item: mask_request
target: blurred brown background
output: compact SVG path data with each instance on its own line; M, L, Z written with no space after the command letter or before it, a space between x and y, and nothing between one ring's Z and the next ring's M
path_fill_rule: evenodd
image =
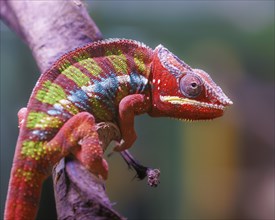
M139 137L131 151L142 163L161 169L161 183L158 188L152 189L144 182L133 180L134 173L129 171L119 155L115 155L108 159L110 167L110 176L106 186L110 199L116 203L115 208L129 219L223 219L274 220L274 1L129 1L88 1L87 5L93 18L106 38L117 37L129 38L141 41L152 47L162 44L192 66L206 70L232 100L234 105L228 109L224 117L212 121L188 123L164 118L153 119L146 115L136 118L136 129ZM1 22L1 178L1 219L12 159L18 131L17 126L17 111L25 105L39 75L38 71L30 52L17 36ZM55 219L51 180L48 180L44 188L42 202L38 219Z

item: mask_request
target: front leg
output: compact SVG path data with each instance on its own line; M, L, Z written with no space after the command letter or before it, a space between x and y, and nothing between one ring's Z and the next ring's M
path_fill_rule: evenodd
M119 125L121 133L122 139L120 143L113 149L116 151L122 151L127 149L130 148L135 141L136 139L136 133L134 129L134 116L148 112L151 106L150 103L149 97L145 95L141 94L132 94L134 95L129 95L125 97L120 101L119 108L119 113L118 117L119 121Z

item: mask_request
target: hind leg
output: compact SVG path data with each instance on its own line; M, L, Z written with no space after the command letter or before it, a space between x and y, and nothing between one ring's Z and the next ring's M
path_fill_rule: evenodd
M27 109L28 108L24 107L20 109L17 114L18 114L18 127L20 128L24 122L27 111Z
M74 116L66 122L63 126L51 141L47 143L47 149L53 152L57 152L56 154L52 154L51 159L54 163L58 162L60 158L59 155L65 156L71 153L89 170L94 174L103 179L107 179L108 175L108 165L103 156L103 151L96 129L94 117L90 113L86 112L81 112Z
M48 160L53 161L53 165L60 160L62 156L66 156L70 153L74 154L77 159L88 169L93 173L103 178L103 179L107 179L108 173L108 166L107 162L103 158L103 152L96 129L94 117L87 112L83 112L74 116L66 122L56 135L47 145L48 148L51 153L49 154L52 158ZM24 122L27 111L27 108L21 108L18 113L19 129Z

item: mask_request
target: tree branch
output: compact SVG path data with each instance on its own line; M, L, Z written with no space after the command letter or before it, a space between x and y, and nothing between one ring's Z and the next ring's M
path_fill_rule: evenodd
M1 4L1 17L11 29L17 33L27 44L30 48L36 61L41 73L45 72L59 57L65 53L90 42L102 39L102 35L94 22L90 17L82 2L78 0L58 1L27 1L29 0L12 1L4 0Z

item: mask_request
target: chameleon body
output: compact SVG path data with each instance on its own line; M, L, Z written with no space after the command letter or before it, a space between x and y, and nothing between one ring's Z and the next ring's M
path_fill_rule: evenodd
M166 116L189 120L210 119L221 116L226 106L233 104L205 71L193 69L161 45L155 48L154 50L137 41L122 39L110 39L89 44L73 51L60 58L48 71L41 75L32 93L26 109L22 109L19 113L20 123L20 131L15 153L11 174L4 216L6 220L35 219L38 207L42 183L50 174L53 165L66 155L72 154L89 170L105 180L108 174L108 164L103 158L103 152L94 123L104 121L116 123L120 128L122 139L115 148L116 151L122 151L130 147L134 142L136 138L134 127L134 116L145 112L154 117Z

